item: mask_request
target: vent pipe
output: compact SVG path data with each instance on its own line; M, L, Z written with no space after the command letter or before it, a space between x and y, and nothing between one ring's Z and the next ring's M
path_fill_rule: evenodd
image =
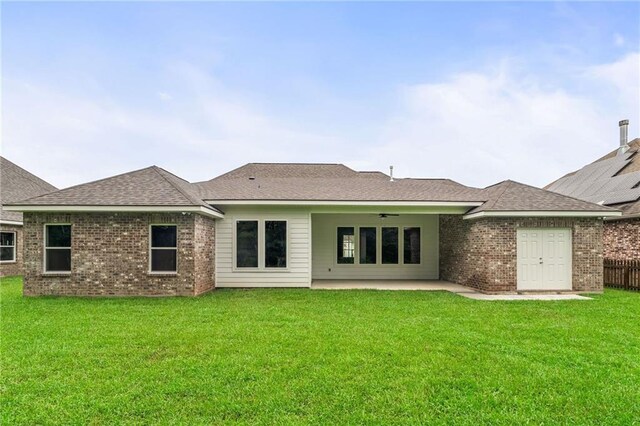
M394 181L393 174L393 170L394 166L392 164L390 167L390 181L392 182Z
M628 142L628 130L629 120L626 119L619 121L620 135L620 147L617 154L621 155L623 154L629 149Z

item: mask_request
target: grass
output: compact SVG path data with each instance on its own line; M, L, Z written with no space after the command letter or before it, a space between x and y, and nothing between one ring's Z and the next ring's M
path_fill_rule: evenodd
M20 278L9 278L0 283L1 329L1 424L106 424L110 423L269 424L418 424L632 424L640 419L640 294L609 290L590 301L533 302L478 302L443 292L316 291L302 290L219 290L200 298L166 298L156 299L22 298Z

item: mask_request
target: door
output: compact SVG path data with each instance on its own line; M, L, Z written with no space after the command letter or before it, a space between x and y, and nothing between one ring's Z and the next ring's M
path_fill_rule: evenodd
M571 273L571 229L520 229L517 233L517 290L572 290Z

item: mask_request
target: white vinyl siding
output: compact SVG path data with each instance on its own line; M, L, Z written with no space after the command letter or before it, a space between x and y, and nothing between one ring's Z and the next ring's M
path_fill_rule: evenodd
M403 214L382 219L376 214L312 214L313 233L312 244L313 279L388 279L392 280L409 279L439 279L439 219L438 215ZM362 227L377 227L378 245L377 252L378 260L377 264L338 264L336 252L337 246L337 227L356 227L355 234L359 235L358 229ZM399 264L381 264L381 231L382 227L397 227L399 236ZM420 227L421 260L420 264L403 264L404 231L405 227ZM356 241L356 247L360 243Z
M311 270L310 255L311 244L310 217L309 209L304 208L249 206L224 206L225 218L216 220L216 287L309 287ZM264 253L264 221L282 220L287 222L287 245L288 255L286 268L234 268L235 247L236 243L234 239L235 233L234 229L238 220L257 220L259 224L259 258L263 265Z

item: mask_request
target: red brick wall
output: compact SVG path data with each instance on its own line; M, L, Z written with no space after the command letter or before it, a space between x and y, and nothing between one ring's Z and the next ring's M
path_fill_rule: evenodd
M24 295L132 296L136 295L151 296L182 295L189 296L201 293L214 287L213 257L198 252L213 252L213 220L201 218L197 215L176 213L157 214L143 213L83 213L65 214L43 213L24 213ZM70 223L72 227L72 260L71 273L67 275L51 275L43 273L43 236L45 223ZM176 274L149 274L149 224L176 224L178 233L178 270Z
M517 241L516 237L518 228L571 228L573 247L573 291L602 291L603 267L602 220L587 218L490 218L471 220L464 220L459 215L440 215L440 275L442 279L473 287L486 292L512 292L517 290Z
M604 222L604 257L608 259L623 260L640 260L640 218L622 220L608 221Z
M23 257L22 249L23 245L22 232L22 226L10 225L0 224L0 230L5 231L10 231L16 233L16 261L8 263L0 263L0 277L18 275L22 275L23 271L23 262L22 255Z

